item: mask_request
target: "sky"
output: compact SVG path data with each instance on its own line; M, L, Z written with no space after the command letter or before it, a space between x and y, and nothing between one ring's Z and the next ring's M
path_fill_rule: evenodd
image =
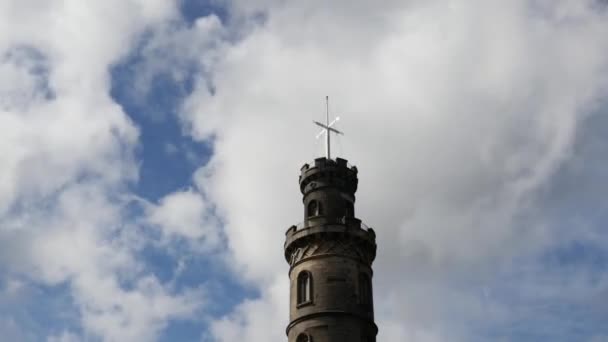
M301 165L323 155L323 145L311 120L324 120L325 96L330 96L330 112L341 117L337 127L346 134L335 140L333 151L359 168L356 215L376 231L378 248L373 281L378 341L395 342L524 341L608 342L608 201L608 134L608 4L600 0L335 1L237 0L0 0L0 332L3 340L61 342L92 341L284 341L288 317L288 266L282 254L286 228L303 220L297 179Z

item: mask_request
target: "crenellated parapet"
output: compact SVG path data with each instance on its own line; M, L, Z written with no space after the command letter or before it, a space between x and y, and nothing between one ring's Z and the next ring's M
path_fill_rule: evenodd
M376 233L355 216L355 195L358 184L358 170L344 159L317 158L313 165L305 164L301 169L299 180L304 208L304 221L299 225L287 229L283 255L290 266L290 322L286 330L289 342L374 342L378 329L374 321L372 281L373 274L372 264L376 256Z
M334 256L338 256L347 257L360 262L370 267L376 256L376 250L375 233L372 228L365 228L361 227L361 221L353 218L351 224L345 223L324 223L321 225L311 226L299 229L295 226L290 227L286 233L286 240L284 248L286 260L292 268L296 264L309 258L316 258Z
M305 212L305 220L310 220L320 217L328 217L332 218L345 217L355 217L355 193L357 189L358 181L357 175L359 170L354 166L349 166L345 159L338 158L334 161L326 158L316 158L313 165L305 164L301 169L301 173L299 178L300 188L303 195L303 200Z
M358 183L358 177L357 179L358 170L356 166L349 166L347 160L340 158L334 160L323 158L317 158L312 165L304 164L301 169L301 174L299 180L301 193L306 196L310 192L327 187L331 187L352 195L356 192Z

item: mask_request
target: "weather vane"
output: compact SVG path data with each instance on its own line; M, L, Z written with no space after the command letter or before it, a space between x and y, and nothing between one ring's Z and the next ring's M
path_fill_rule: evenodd
M321 123L313 120L315 124L323 128L323 130L316 135L317 140L321 135L325 133L326 137L326 157L328 160L331 159L331 146L330 133L333 132L337 134L344 135L342 132L332 127L338 120L339 122L339 117L336 117L330 124L329 119L329 105L328 96L326 96L326 124Z

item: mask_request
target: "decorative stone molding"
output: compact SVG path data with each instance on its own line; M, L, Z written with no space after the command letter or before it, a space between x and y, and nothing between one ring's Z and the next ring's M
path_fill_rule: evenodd
M366 245L356 240L332 239L325 238L313 238L312 240L300 247L294 248L290 254L288 262L292 266L301 261L308 258L324 255L337 255L358 259L367 265L371 265L375 257L375 251L371 251L368 245Z

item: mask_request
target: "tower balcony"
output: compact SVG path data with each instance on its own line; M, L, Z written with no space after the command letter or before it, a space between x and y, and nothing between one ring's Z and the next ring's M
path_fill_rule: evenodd
M285 251L285 257L287 261L291 266L309 256L333 255L343 253L347 254L353 257L359 258L361 262L370 265L375 258L376 252L375 231L366 225L359 219L352 217L347 217L337 218L321 216L309 219L297 225L294 225L287 229L286 234L286 240L284 245ZM318 250L313 253L306 253L302 254L302 250L313 245L315 240L320 241L324 241L323 245L331 246L332 241L337 242L343 246L350 246L347 251L343 250L339 251L335 249L329 248L326 250Z

